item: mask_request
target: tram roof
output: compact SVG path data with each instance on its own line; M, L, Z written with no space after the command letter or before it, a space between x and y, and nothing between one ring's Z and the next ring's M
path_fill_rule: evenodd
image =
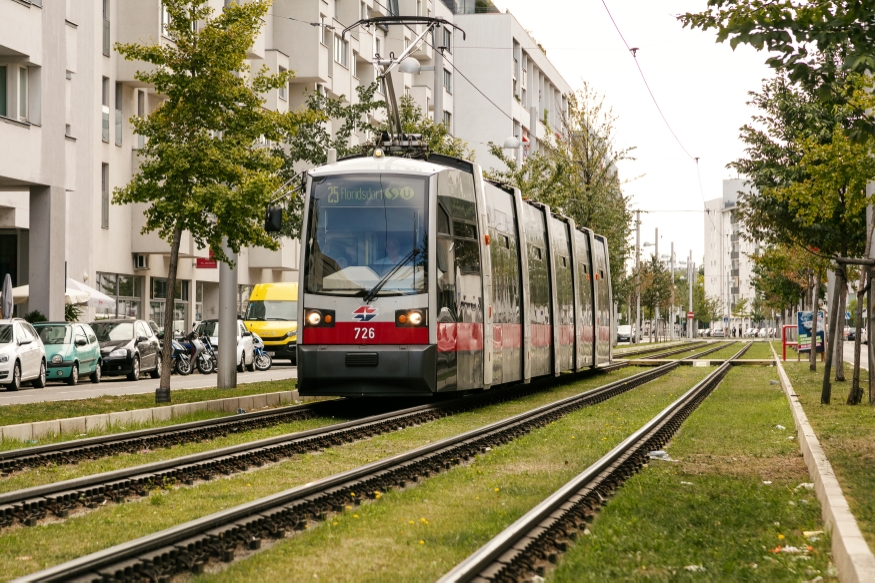
M311 176L321 176L341 173L374 172L383 172L430 175L449 168L445 165L425 160L385 155L379 159L373 156L360 156L344 159L332 164L323 165L310 171Z

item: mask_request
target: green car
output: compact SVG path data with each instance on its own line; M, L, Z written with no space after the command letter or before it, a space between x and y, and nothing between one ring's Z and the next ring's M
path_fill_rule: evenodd
M76 385L80 377L87 375L93 383L99 383L101 376L100 350L97 338L91 327L87 324L60 322L42 322L33 324L45 348L47 367L46 380L65 380L68 385Z

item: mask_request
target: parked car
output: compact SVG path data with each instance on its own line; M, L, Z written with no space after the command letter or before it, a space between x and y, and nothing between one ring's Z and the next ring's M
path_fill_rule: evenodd
M101 369L100 348L96 335L88 324L61 322L41 322L33 324L45 348L47 363L47 380L63 380L72 387L78 383L80 376L88 376L92 383L99 383L101 378Z
M865 327L861 327L860 336L862 345L863 344L868 344L868 335L867 328Z
M237 319L237 352L236 356L237 370L240 372L247 370L251 372L255 370L255 365L253 348L252 333L245 327L243 320ZM219 351L219 325L218 320L205 320L199 323L195 331L199 335L208 337L211 345L218 355Z
M101 370L102 376L127 376L128 380L134 381L138 380L142 372L149 372L152 378L160 377L161 357L159 349L159 340L147 321L130 319L108 319L89 323L99 340L102 364Z
M30 381L35 388L44 388L46 380L46 363L45 350L39 335L29 323L22 319L15 318L0 320L0 385L5 386L7 390L18 391L23 382Z
M619 325L617 328L617 342L634 342L634 335L632 332L632 325Z
M258 334L263 339L265 352L274 359L289 359L292 365L297 365L297 350L298 284L286 282L259 284L254 287L250 296L246 313L243 318L245 327L251 332Z

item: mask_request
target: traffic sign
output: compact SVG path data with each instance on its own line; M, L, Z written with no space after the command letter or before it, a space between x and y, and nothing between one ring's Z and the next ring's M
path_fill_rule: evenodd
M690 311L688 312L687 313L687 318L689 319L693 319L694 317L694 312Z

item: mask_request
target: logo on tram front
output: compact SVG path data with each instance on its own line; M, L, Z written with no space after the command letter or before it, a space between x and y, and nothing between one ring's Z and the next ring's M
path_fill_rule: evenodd
M373 319L377 314L377 309L366 305L360 307L353 311L353 317L356 321L363 322L367 322Z

